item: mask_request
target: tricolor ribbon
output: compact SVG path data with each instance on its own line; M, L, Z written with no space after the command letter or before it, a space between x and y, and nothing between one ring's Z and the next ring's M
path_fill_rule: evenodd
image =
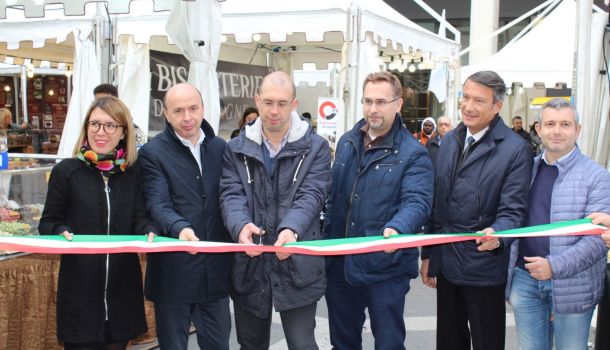
M186 241L164 237L155 237L154 242L147 242L146 236L124 235L84 235L74 234L71 242L60 236L0 236L0 249L19 252L58 254L83 254L175 252L182 251L208 253L247 252L245 251L294 253L312 255L337 255L356 254L450 243L472 240L486 235L478 233L468 233L464 234L399 234L386 239L382 236L333 239L290 243L280 247L265 245L244 244L202 241ZM493 236L504 238L519 238L543 236L582 235L600 234L606 229L602 226L592 224L590 219L577 220L496 232Z

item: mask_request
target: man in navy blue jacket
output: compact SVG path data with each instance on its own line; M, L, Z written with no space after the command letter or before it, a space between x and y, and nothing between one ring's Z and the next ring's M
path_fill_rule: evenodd
M142 170L145 198L149 216L163 231L163 235L190 241L199 240L229 242L230 236L224 227L219 208L219 184L222 166L222 155L226 145L225 141L215 135L213 129L204 119L203 103L199 91L191 84L178 84L167 92L164 99L164 112L168 123L165 130L144 146L140 151L138 160ZM192 322L196 326L198 344L203 349L229 349L229 339L231 326L228 294L231 254L191 254L184 252L148 254L145 294L155 305L157 335L161 349L186 349L188 344L188 331Z
M457 127L446 135L440 147L435 173L435 188L433 212L427 231L442 233L462 233L479 231L491 236L485 239L440 245L435 247L422 249L422 265L420 271L424 284L437 289L437 349L466 350L474 349L503 349L505 342L505 314L504 287L506 283L508 260L508 249L504 249L503 242L492 236L493 232L521 227L525 221L532 164L532 150L528 143L504 124L499 114L507 87L497 73L490 71L481 71L469 76L464 85L460 109L463 120Z
M364 82L363 103L364 118L339 139L332 175L332 185L325 218L325 232L329 238L376 236L382 235L387 238L398 233L417 233L430 214L433 186L432 165L426 150L408 131L402 122L399 114L402 104L402 88L398 78L387 72L368 74ZM410 280L417 277L418 249L412 248L393 251L332 257L327 260L327 284L326 299L328 307L331 343L335 349L361 349L361 335L367 307L369 313L376 349L403 349L406 333L403 316L405 297L410 287Z

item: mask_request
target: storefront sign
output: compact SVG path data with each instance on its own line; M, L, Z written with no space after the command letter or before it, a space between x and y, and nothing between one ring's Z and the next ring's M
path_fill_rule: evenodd
M219 130L220 134L229 134L238 127L238 123L244 110L251 106L255 106L254 101L254 96L263 78L270 69L266 67L220 61L216 64L219 83L219 94L225 108L224 112L221 116ZM163 97L169 88L179 83L187 82L189 63L187 59L181 55L151 50L150 54L151 80L151 93L149 131L162 131L165 127L165 118L163 114Z

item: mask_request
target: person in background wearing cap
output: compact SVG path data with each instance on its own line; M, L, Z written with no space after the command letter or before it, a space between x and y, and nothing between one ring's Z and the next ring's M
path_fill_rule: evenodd
M414 137L425 147L429 140L435 136L436 124L435 120L431 117L428 117L423 120L422 125L422 130L413 134Z

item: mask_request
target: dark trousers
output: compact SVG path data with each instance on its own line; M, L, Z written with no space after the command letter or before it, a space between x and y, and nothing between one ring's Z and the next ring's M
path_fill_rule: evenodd
M597 321L595 337L595 350L610 350L610 277L610 266L609 264L605 279L605 286L604 293L598 307Z
M113 338L107 321L104 325L104 329L105 337L104 342L96 343L74 343L64 342L64 350L124 350L128 346L129 340L120 341Z
M314 303L300 308L280 312L281 321L288 347L291 350L318 350L314 335L316 307L317 303ZM242 350L268 350L270 345L271 311L269 309L269 318L261 319L242 308L236 303L234 303L234 312L237 338Z
M436 341L438 350L471 350L471 341L473 350L500 350L505 348L505 327L506 309L504 295L505 286L481 287L456 285L450 282L440 274L437 278L437 330Z
M410 278L402 277L366 286L352 286L345 280L343 260L333 262L327 271L327 285L326 298L329 314L329 323L331 344L335 350L354 349L362 349L362 328L366 318L365 309L368 308L370 319L371 329L375 339L375 349L405 349L404 345L406 332L403 315L404 311L405 297L410 288Z
M213 302L194 304L172 304L154 303L158 342L161 349L166 350L178 350L187 349L188 345L189 331L191 324L194 324L197 332L197 341L200 349L228 350L231 325L229 302L229 298L227 297Z

